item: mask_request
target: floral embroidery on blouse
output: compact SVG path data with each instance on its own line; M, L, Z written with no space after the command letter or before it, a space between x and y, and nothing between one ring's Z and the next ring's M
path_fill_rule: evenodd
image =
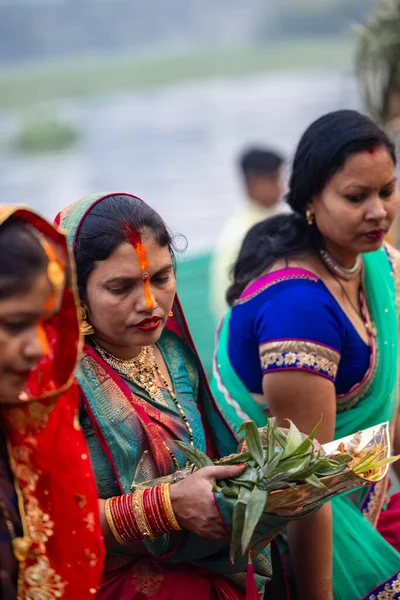
M293 370L297 369L313 371L334 381L336 376L340 359L340 354L334 349L312 342L301 340L277 340L261 344L259 348L261 367L264 373L276 370Z

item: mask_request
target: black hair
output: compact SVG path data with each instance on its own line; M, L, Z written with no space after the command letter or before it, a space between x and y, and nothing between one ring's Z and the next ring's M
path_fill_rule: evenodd
M294 213L275 216L256 225L248 232L233 270L233 283L227 291L227 301L231 306L251 281L267 271L279 259L320 250L324 245L324 240L315 224L308 226L306 219L307 208L312 199L322 191L333 176L343 168L346 161L350 156L368 149L385 147L396 166L396 156L394 144L388 137L371 119L353 110L341 110L324 115L310 125L301 138L294 157L286 200Z
M40 275L47 267L48 259L39 241L30 225L26 223L17 217L10 217L0 228L0 299L4 299L27 292L32 285L36 277Z
M263 175L267 175L278 171L281 167L284 161L283 157L274 151L258 148L253 148L246 151L240 158L240 166L246 180L252 176Z
M87 283L90 274L93 270L97 261L107 260L110 256L122 243L126 242L126 236L123 229L128 225L141 234L147 230L151 232L159 246L168 247L175 268L176 264L175 253L177 249L173 237L159 214L147 204L135 197L122 194L117 194L106 197L94 206L85 217L79 229L74 249L74 253L77 271L78 287L80 298L85 300Z

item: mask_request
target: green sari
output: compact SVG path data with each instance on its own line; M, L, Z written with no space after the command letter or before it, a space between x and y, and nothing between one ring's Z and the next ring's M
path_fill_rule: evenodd
M333 580L335 600L388 600L400 598L400 554L387 543L375 528L376 523L384 502L387 485L387 480L373 486L367 493L363 491L347 496L336 498L332 501L334 541L333 546ZM388 255L388 248L364 255L364 285L370 314L376 326L378 356L373 370L356 403L350 408L337 412L336 420L335 439L345 436L385 421L393 421L398 406L398 326L396 286L393 265ZM214 362L214 376L211 387L219 407L230 425L236 430L246 414L261 426L267 422L266 414L255 401L230 364L228 352L230 314L228 314L220 327Z

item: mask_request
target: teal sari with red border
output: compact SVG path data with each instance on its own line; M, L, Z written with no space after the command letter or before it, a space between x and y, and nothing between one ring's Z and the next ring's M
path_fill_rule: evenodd
M130 492L133 483L173 473L176 467L168 449L176 438L186 441L187 430L171 410L162 407L107 365L90 344L86 342L76 375L83 399L85 416L81 424L89 433L88 444L101 497ZM103 600L119 597L124 600L139 599L150 597L156 600L173 599L210 600L214 598L240 600L244 598L247 558L232 565L229 561L229 539L219 542L199 537L187 532L177 532L143 544L144 556L134 556L128 547L120 546L107 553L106 566L99 598ZM163 353L182 406L187 415L192 414L199 432L196 442L211 456L217 457L229 455L237 450L238 438L219 410L211 394L179 301L177 296L174 302L173 313L159 342L160 349ZM272 572L269 544L262 541L270 538L285 525L286 520L267 516L259 527L254 542L258 544L253 556L258 593L262 594ZM80 225L88 211L105 198L117 194L94 194L73 204L58 215L56 222L66 233L73 250ZM231 524L233 503L220 494L216 494L216 500L229 531ZM191 369L195 365L198 381L195 403L188 390ZM180 466L185 465L185 458L176 446L172 452ZM185 384L188 394L185 398Z

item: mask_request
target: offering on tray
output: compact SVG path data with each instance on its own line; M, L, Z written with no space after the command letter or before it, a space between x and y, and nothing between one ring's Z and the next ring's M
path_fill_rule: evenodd
M231 555L232 561L238 552L246 553L255 529L263 513L285 517L289 520L316 509L325 502L336 496L354 489L380 481L387 473L390 464L400 457L391 457L389 425L384 423L322 446L315 440L320 422L308 436L302 435L290 420L288 429L278 428L274 418L270 418L266 427L259 430L253 421L244 422L242 426L245 436L236 454L214 461L201 451L186 443L176 442L187 455L193 466L161 480L173 482L183 478L196 469L215 464L223 465L245 463L247 467L239 477L216 482L216 490L235 501L233 512L233 527L231 543ZM160 483L160 479L139 484L141 488Z

